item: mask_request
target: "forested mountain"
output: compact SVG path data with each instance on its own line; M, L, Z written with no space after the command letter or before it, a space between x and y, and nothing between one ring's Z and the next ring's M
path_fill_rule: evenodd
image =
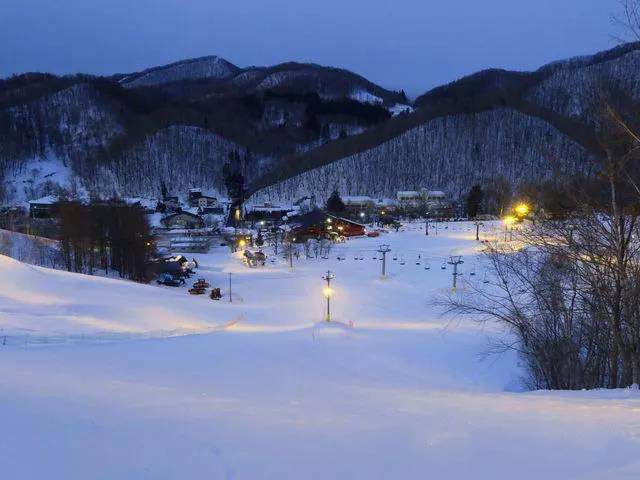
M349 71L315 65L290 63L271 67L239 68L218 57L203 57L126 75L120 74L108 78L85 75L59 77L46 74L25 74L0 81L0 197L4 203L14 203L56 192L61 187L74 195L102 197L114 195L157 195L163 182L177 193L183 193L192 185L224 191L222 168L230 153L238 153L247 179L255 178L275 158L308 150L335 139L355 134L385 121L401 108L410 108L403 93L386 90Z
M443 189L456 198L474 184L502 181L513 185L579 173L591 174L598 168L593 160L603 153L588 127L594 120L590 105L601 87L614 88L637 100L640 95L640 44L628 44L596 55L552 63L534 72L483 71L425 93L410 107L404 93L386 90L349 71L309 64L289 63L275 66L240 68L219 57L205 57L106 78L84 75L60 77L46 74L26 74L0 81L0 194L4 203L14 203L54 192L61 186L73 195L96 196L157 195L163 182L178 195L195 186L225 191L222 167L229 157L238 159L255 199L293 200L310 193L324 199L334 188L345 194L394 195L397 190L427 187Z
M591 173L598 167L594 159L603 154L589 127L594 121L591 106L599 91L616 88L633 100L640 100L640 44L628 44L599 54L553 63L533 72L483 71L426 93L415 101L415 113L398 116L357 136L331 143L303 155L291 156L279 160L273 169L255 181L252 188L258 198L294 198L313 192L322 200L335 188L345 194L370 194L389 196L398 190L411 189L423 186L443 189L456 198L477 183L486 185L504 180L513 185L548 179L562 179L577 173Z

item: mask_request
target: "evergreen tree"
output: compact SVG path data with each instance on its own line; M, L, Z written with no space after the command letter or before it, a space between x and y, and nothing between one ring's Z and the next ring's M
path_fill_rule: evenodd
M480 185L476 184L470 190L467 196L466 203L466 211L469 218L474 218L479 214L484 194Z
M264 238L263 240L262 230L259 230L256 238L255 243L258 247L262 247L264 244Z
M331 195L327 201L326 206L327 210L334 212L343 212L346 208L342 200L338 191L334 190Z

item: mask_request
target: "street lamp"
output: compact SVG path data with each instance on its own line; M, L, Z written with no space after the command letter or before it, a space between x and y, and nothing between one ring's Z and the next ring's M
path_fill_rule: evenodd
M323 293L326 298L326 314L325 319L328 323L331 319L330 308L330 299L333 292L331 288L331 280L335 277L330 270L321 278L327 282L327 286L323 289Z
M514 209L516 213L519 217L523 217L527 216L530 210L530 207L525 203L520 203Z

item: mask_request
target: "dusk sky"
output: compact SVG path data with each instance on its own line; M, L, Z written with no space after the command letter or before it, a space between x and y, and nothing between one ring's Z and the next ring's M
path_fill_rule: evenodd
M295 60L347 68L389 88L403 88L410 94L420 93L432 87L488 67L528 70L557 59L590 53L613 47L615 30L609 19L619 3L615 0L325 0L250 0L232 1L196 0L1 0L0 7L0 77L27 71L46 71L63 74L81 72L100 74L134 71L186 58L213 54L221 56L239 66L266 65Z

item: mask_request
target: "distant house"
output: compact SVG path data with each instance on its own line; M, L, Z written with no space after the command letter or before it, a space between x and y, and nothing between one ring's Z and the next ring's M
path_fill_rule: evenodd
M224 215L224 208L220 206L216 206L214 207L200 207L197 211L202 215Z
M169 196L165 198L164 197L163 201L165 208L170 211L177 211L181 210L181 207L179 199L177 196Z
M160 221L165 228L174 229L195 229L204 228L205 226L204 220L198 215L183 211L172 214L165 217Z
M29 202L29 214L31 218L41 219L46 218L51 218L55 213L55 208L59 201L58 197L53 195L49 195Z
M426 201L442 201L446 200L446 196L445 192L438 190L432 190L422 189L422 194Z
M189 190L188 197L188 201L190 206L197 206L197 200L202 197L202 190L198 188L193 188Z
M368 196L343 196L342 199L346 209L350 213L354 213L367 212L373 209L375 205L374 199Z
M193 206L196 206L200 208L216 208L219 206L217 198L202 195L196 200L197 204Z
M308 238L317 238L323 236L328 236L339 235L347 237L358 236L362 236L366 234L366 229L364 225L345 218L335 216L318 209L308 213L292 218L290 235L298 242L304 241Z

